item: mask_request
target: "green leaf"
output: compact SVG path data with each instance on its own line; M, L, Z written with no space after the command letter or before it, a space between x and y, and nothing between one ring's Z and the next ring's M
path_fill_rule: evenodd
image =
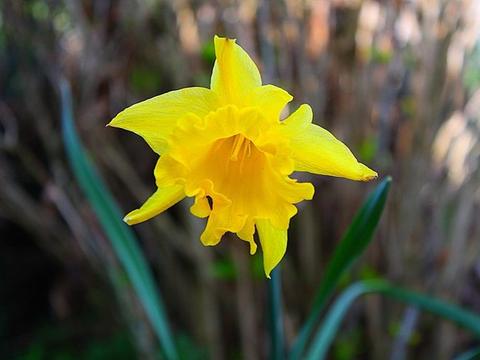
M201 55L202 59L210 65L213 65L215 61L215 50L214 41L211 40L204 43L201 48Z
M233 261L229 258L219 259L214 261L210 266L209 272L211 275L213 277L224 280L235 280L237 277L237 270Z
M269 325L270 347L270 359L275 360L281 360L285 358L285 351L283 327L282 305L281 282L281 274L280 266L277 266L271 273L271 279L267 280L268 284L268 303Z
M473 332L476 336L480 336L480 317L476 314L463 309L456 305L448 303L439 299L396 287L385 281L381 280L371 280L356 283L352 285L344 291L327 314L323 323L315 336L309 351L305 359L310 360L320 360L324 359L332 342L345 315L351 305L359 296L372 293L378 293L403 302L421 309L432 313L454 322L463 327Z
M477 347L462 353L454 358L454 360L471 360L480 359L480 347Z
M154 282L153 276L139 247L133 231L122 221L122 215L111 194L98 173L93 163L84 150L74 127L71 92L69 84L63 80L60 84L62 112L62 134L69 162L77 181L87 197L112 245L139 299L142 304L161 345L164 354L167 359L176 359L177 355L162 301Z
M333 292L343 274L348 270L353 263L364 251L370 242L382 214L391 183L391 178L387 177L379 184L357 213L353 221L346 232L340 243L336 248L332 258L325 271L323 279L317 292L311 312L306 322L303 326L292 347L289 358L294 360L302 358L302 354L320 316L321 312L329 298Z

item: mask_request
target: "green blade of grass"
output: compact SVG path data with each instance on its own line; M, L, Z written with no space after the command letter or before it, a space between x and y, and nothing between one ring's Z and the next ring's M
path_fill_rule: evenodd
M391 178L387 177L380 183L368 198L356 215L354 219L339 244L336 248L331 260L327 267L322 281L317 291L312 309L307 320L301 329L291 349L289 358L293 360L300 359L319 319L321 312L342 276L350 267L353 263L364 251L370 242L382 214L391 183Z
M345 315L351 305L359 296L372 293L378 293L411 305L423 310L430 312L456 323L461 326L473 332L476 336L480 336L480 317L476 314L466 310L456 305L448 303L440 299L421 294L394 286L387 282L382 280L369 280L356 283L352 285L344 291L327 314L323 323L316 334L305 360L320 360L324 359L332 342Z
M458 355L453 359L455 360L471 360L480 359L480 347L475 347L477 348L474 348Z
M122 215L111 194L86 153L76 132L74 125L71 93L69 85L65 80L60 83L61 99L62 133L69 162L77 181L85 194L96 214L98 219L113 247L139 299L143 306L161 346L163 353L167 359L176 359L177 355L162 301L154 282L153 276L139 247L133 231L122 221Z
M268 302L269 324L270 348L270 359L275 360L280 360L284 359L285 355L283 326L282 305L281 282L281 270L278 265L271 273L271 278L268 282Z

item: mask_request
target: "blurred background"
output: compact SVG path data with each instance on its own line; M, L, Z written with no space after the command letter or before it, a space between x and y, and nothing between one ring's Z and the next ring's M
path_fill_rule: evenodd
M72 86L76 127L87 150L125 213L139 206L154 190L153 168L157 158L140 137L117 129L104 128L116 113L135 102L184 86L207 86L214 59L213 34L235 37L257 62L266 82L282 86L294 96L289 112L305 101L313 106L316 123L326 127L347 144L361 161L378 171L380 178L393 175L392 189L379 228L365 256L342 281L343 287L358 279L384 277L397 284L480 311L480 228L478 220L480 200L480 130L480 2L472 0L419 0L403 1L307 0L303 1L151 0L1 0L0 5L0 321L0 358L7 359L155 359L157 342L129 282L112 281L111 272L122 270L109 242L70 169L61 136L58 76L67 78ZM204 222L188 214L189 201L184 201L156 219L134 227L164 300L177 345L185 359L263 359L267 357L266 288L261 255L248 256L248 244L228 237L216 248L204 248L198 240ZM366 184L319 176L308 178L317 186L314 200L300 205L300 211L291 224L288 252L282 263L286 337L290 343L308 314L316 289L334 247L375 182ZM475 344L472 335L442 320L378 296L370 296L354 303L328 357L332 359L448 359Z

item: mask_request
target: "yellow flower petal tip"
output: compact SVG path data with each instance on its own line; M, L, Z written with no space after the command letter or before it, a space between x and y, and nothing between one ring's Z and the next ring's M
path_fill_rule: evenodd
M183 186L176 184L159 187L155 193L147 199L143 205L138 209L133 210L124 217L123 221L130 225L138 224L158 215L178 202L185 197Z
M124 222L129 225L134 225L142 222L146 220L147 219L142 219L142 217L140 213L140 209L136 209L127 214L123 219Z
M365 182L378 177L376 172L359 163L348 147L329 132L313 123L313 113L310 106L304 104L284 120L280 120L280 115L292 96L284 90L273 85L263 85L258 67L243 48L233 39L215 36L214 40L216 59L212 73L210 88L193 87L172 91L130 106L113 118L107 126L125 129L140 135L159 156L154 172L157 190L141 207L127 214L123 220L131 226L158 215L186 197L195 198L190 210L194 216L208 218L206 228L199 239L205 246L217 245L226 232L231 232L250 244L250 253L255 254L257 247L253 235L257 231L263 255L265 276L269 279L272 271L284 257L287 247L287 232L291 218L297 213L296 203L313 198L314 188L311 183L301 183L290 177L294 171L305 171L316 174L341 177Z
M123 220L126 224L130 225L134 225L142 221L135 221L139 219L138 218L135 214L140 209L138 209L131 211L131 212L124 216Z
M360 164L362 172L361 179L363 181L370 181L375 179L378 177L378 173L374 171L366 166L362 164Z
M220 45L223 43L236 43L236 39L234 38L223 37L218 35L214 35L214 44L217 45L217 44Z

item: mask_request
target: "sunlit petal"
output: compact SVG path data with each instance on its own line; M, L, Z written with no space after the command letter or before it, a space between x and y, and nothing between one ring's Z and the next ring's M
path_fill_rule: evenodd
M167 139L179 120L189 114L195 114L198 116L204 116L217 108L217 96L209 89L197 87L192 87L169 92L138 103L131 106L119 113L108 125L131 131L143 137L156 153L161 154L165 151L167 144Z
M216 61L213 70L211 80L211 89L219 95L220 101L224 104L246 105L246 99L252 90L261 86L261 78L257 67L253 61L249 56L233 39L223 38L215 36L214 42L215 46Z
M345 144L334 137L331 133L319 126L312 123L313 114L310 106L304 104L284 121L280 131L291 140L292 156L295 162L295 170L300 171L306 171L312 173L346 178L356 180L367 181L377 177L377 173L359 162Z
M287 246L287 230L276 229L268 220L260 219L256 221L256 226L262 248L264 261L264 270L267 277L270 278L270 273L279 263L285 254Z
M158 189L152 196L148 198L140 208L132 211L125 216L124 220L127 224L132 225L148 220L166 210L184 198L185 194L183 190L183 186L177 185Z
M251 93L249 96L249 102L251 106L259 107L266 118L274 120L279 120L280 115L281 111L285 108L286 104L290 102L293 98L288 92L280 88L273 85L263 85L265 86L258 87L251 91Z

